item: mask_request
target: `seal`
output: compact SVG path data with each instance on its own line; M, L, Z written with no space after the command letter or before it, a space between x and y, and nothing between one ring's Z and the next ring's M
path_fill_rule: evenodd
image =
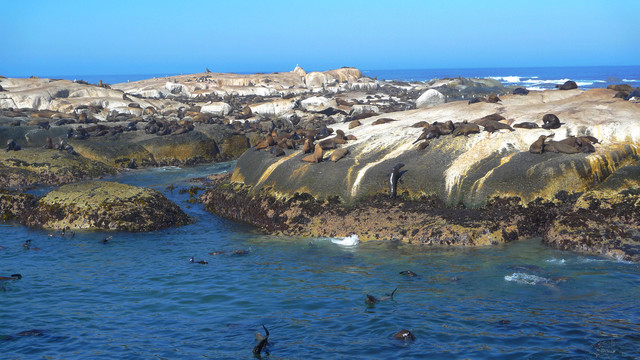
M387 123L397 121L397 120L390 118L381 118L376 120L370 125L378 125Z
M265 336L260 339L257 345L253 348L253 352L254 356L259 357L262 351L264 350L267 355L269 355L269 353L266 347L267 347L269 335L270 335L268 330L264 324L262 324L262 326L265 331ZM261 334L256 334L259 335ZM257 335L256 338L258 337Z
M531 122L521 122L523 123L518 123L513 125L513 128L517 128L532 129L539 128L538 124Z
M20 274L13 274L8 277L0 276L0 281L21 280L19 279L22 279L22 275Z
M508 131L513 131L515 130L508 125L498 121L486 121L483 126L485 131L493 133L494 132L498 130L505 129L510 130Z
M487 97L485 101L488 103L496 103L501 102L501 100L496 94L492 94L488 96Z
M415 277L419 275L410 270L404 270L406 271L402 271L398 274L407 276L411 277Z
M543 152L550 152L559 153L572 154L579 153L580 151L578 147L576 146L574 141L570 140L565 142L561 141L549 141L544 144Z
M425 140L416 147L418 151L422 151L431 144L429 140Z
M543 152L545 139L550 136L542 135L534 142L534 143L530 145L529 152L535 154L540 154Z
M542 128L547 129L556 129L560 128L561 124L559 118L554 114L545 114L542 119L543 123Z
M494 121L498 121L505 120L505 117L497 113L495 113L483 117L477 120L473 121L473 123L483 126L487 123Z
M208 262L204 260L200 260L196 261L195 262L194 257L191 257L189 260L190 263L207 264L208 264Z
M419 121L409 127L416 128L423 128L428 126L429 124L428 122L424 121Z
M413 341L415 340L415 337L409 330L403 329L393 335L393 338L399 340L410 341L408 340Z
M348 154L349 151L345 148L339 148L332 152L330 159L331 161L336 162Z
M302 149L302 151L304 154L312 152L314 147L313 140L308 138L306 139L305 140Z
M316 163L321 162L323 158L323 150L321 145L317 143L316 145L315 143L315 148L314 153L306 156L302 158L302 161Z
M281 148L279 147L275 147L275 146L270 149L270 153L274 155L276 157L284 156L285 155L285 151Z
M479 133L480 131L479 126L476 124L460 123L462 124L458 124L453 132L453 136L456 137L462 135L468 136L470 134Z
M398 163L393 167L392 171L389 176L389 193L392 198L396 196L397 190L397 183L399 179L400 175L399 171L401 170L399 169L405 166L403 163Z
M350 122L348 128L351 129L356 128L354 127L360 126L362 125L360 121L358 120L354 120Z

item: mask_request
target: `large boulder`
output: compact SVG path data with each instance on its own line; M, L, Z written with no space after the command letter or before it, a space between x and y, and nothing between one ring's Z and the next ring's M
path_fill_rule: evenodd
M40 199L34 211L24 217L24 223L29 226L51 229L85 229L127 231L149 231L188 224L191 220L178 206L167 199L159 191L112 182L90 181L65 185L53 190Z
M63 184L76 181L99 178L108 175L112 175L116 173L115 168L108 166L102 162L88 159L78 155L73 155L65 151L33 148L26 148L19 151L9 151L11 152L0 151L0 173L3 168L9 170L14 173L19 172L23 174L22 180L27 181L27 183L20 183L15 185L22 186L32 185L36 183L53 185L58 184ZM7 175L10 179L12 175Z
M284 99L265 102L257 104L252 104L248 106L251 108L252 113L259 114L267 116L279 116L284 114L297 107L298 103L298 98L292 99Z
M423 108L430 107L442 104L446 102L444 95L438 91L434 89L429 89L423 93L416 101L416 108Z
M202 106L200 111L203 113L207 113L220 116L225 116L231 113L232 109L232 108L229 104L222 102L213 102Z

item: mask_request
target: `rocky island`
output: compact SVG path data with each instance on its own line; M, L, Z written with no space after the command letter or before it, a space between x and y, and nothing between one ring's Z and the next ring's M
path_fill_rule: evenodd
M569 81L556 90L534 91L506 87L492 79L447 78L423 82L382 81L366 77L355 67L308 73L298 66L292 72L265 74L221 74L209 72L110 85L50 79L0 79L0 139L8 148L0 157L0 178L4 180L0 204L3 219L18 219L31 226L50 226L51 215L41 216L43 207L71 208L48 195L38 200L22 191L37 184L59 185L98 178L128 168L190 164L238 159L233 175L212 177L202 200L209 211L234 220L251 223L269 232L292 235L341 237L356 234L362 240L389 240L428 245L482 246L539 236L550 246L635 261L640 260L640 171L638 153L640 142L640 107L632 89L624 86L583 91ZM97 221L70 219L59 213L54 223L69 227L138 230L150 229L149 224L125 226L104 217ZM187 221L175 210L175 216L155 216L163 223L177 225ZM73 187L78 196L95 187ZM139 202L139 195L119 202Z

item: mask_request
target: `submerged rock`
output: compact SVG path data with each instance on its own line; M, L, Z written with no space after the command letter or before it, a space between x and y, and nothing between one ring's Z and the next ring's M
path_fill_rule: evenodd
M25 225L50 229L86 229L128 231L148 231L183 225L190 223L189 217L175 204L167 199L159 191L112 182L91 181L65 185L51 191L39 200L34 210L27 215L23 221Z

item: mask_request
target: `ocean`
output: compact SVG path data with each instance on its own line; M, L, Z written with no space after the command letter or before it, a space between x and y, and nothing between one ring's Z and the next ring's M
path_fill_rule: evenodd
M184 167L167 167L128 171L107 179L157 189L182 207L196 222L183 227L145 233L77 231L73 239L7 222L0 222L0 277L20 272L22 280L0 282L0 358L12 359L253 359L252 348L258 343L254 334L270 331L267 359L640 359L640 268L637 264L546 248L539 237L483 248L418 247L391 242L356 243L348 239L304 238L267 235L248 225L231 222L210 213L179 190L198 184L193 179L233 170L234 162ZM437 70L364 72L380 79L427 80L432 77L499 77L506 83L553 82L567 78L592 83L581 87L606 85L607 77L638 81L639 67L626 69L564 70L486 69L466 72ZM415 335L415 341L395 340L392 335L405 328ZM386 299L371 306L364 303L367 294ZM249 251L245 256L231 255L236 248ZM400 275L406 269L418 274L417 278ZM208 261L208 265L189 263L190 258ZM31 250L21 246L31 239ZM100 241L111 235L107 245Z
M596 67L534 67L512 68L479 68L449 69L415 69L393 70L362 70L363 75L389 81L397 80L404 81L428 81L432 79L451 78L459 76L473 78L493 78L500 81L505 85L525 87L532 90L554 89L556 84L562 84L569 79L575 81L581 89L605 87L611 84L618 84L625 83L635 87L640 87L640 66L598 66ZM44 76L42 77L76 80L83 80L93 83L97 83L101 80L106 83L113 84L159 77L168 77L178 75L174 73L167 74L140 74L118 75L64 75Z
M191 179L232 170L234 162L184 168L172 167L128 171L108 180L155 188L177 203L197 222L188 226L145 233L77 231L73 238L64 238L13 223L0 223L0 277L20 272L22 280L1 282L0 289L0 350L3 359L252 359L256 333L263 333L263 323L270 333L269 359L455 359L628 359L640 357L640 268L636 264L545 248L537 238L484 248L417 247L389 242L358 243L322 238L298 238L267 235L247 225L230 222L206 212L201 204L191 204L179 190L195 185ZM405 328L415 335L415 341L395 340L392 335ZM371 306L364 303L367 294L384 299L396 289L393 297ZM245 256L230 255L236 249L249 250ZM411 269L418 277L405 277L400 272ZM189 263L190 258L208 261L208 265ZM31 239L30 251L21 245ZM113 236L106 245L100 240Z

